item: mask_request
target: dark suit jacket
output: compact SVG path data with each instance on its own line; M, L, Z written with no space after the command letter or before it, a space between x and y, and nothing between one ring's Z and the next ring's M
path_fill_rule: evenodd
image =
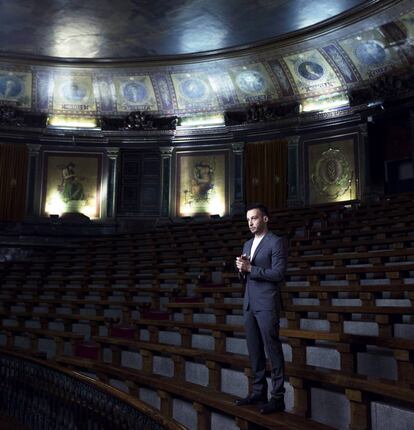
M253 238L245 243L243 249L243 253L250 257L252 267L250 273L244 273L242 277L246 285L243 308L244 310L251 309L252 311L267 310L276 310L279 315L281 307L280 284L284 277L287 265L288 249L287 238L277 236L269 231L263 238L256 249L255 253L252 257L250 253L253 242Z

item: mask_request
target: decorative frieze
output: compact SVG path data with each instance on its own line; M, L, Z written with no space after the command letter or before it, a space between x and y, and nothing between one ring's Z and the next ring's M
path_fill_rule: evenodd
M254 104L243 110L231 111L225 111L225 123L227 126L232 125L246 124L260 122L271 122L282 118L291 117L300 114L300 106L299 102L291 102L293 103L281 104Z

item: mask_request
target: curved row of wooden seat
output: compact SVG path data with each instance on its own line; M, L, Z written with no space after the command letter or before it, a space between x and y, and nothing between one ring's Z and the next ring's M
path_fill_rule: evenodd
M38 255L30 261L0 264L1 330L10 349L26 336L29 354L39 352L41 339L47 338L56 344L55 359L75 368L91 371L103 380L120 379L135 393L140 385L158 390L162 409L170 417L173 398L178 397L194 403L200 429L208 429L212 410L235 416L239 427L247 428L251 422L267 428L303 428L303 421L289 414L268 418L260 417L255 410L235 408L232 404L233 396L222 392L222 372L229 368L251 379L247 355L227 351L226 346L231 339L243 340L241 300L243 290L233 269L233 258L240 253L241 245L247 236L246 222L242 217L228 220L159 225L154 232L82 241L75 246ZM397 326L410 327L413 322L414 256L414 229L411 212L413 204L409 195L368 205L358 204L347 207L340 205L277 212L272 227L279 231L294 232L286 281L281 290L284 304L281 333L288 355L287 374L294 398L294 413L309 416L311 387L323 387L344 393L349 402L351 414L350 428L368 428L371 400L380 399L413 407L413 339L395 336ZM358 356L374 347L391 357L397 365L395 375L387 380L358 374ZM306 362L309 349L315 347L333 351L339 356L337 368L317 368ZM208 374L207 387L185 380L185 363L196 363L203 366ZM156 357L171 359L173 373L163 379L153 370ZM134 351L142 356L142 369L123 366L123 351ZM357 322L376 324L378 335L356 334L348 326ZM85 340L97 358L90 361L76 355L77 347ZM212 341L203 348L193 341L195 336L209 337ZM148 310L160 310L162 319L142 318ZM325 328L311 329L306 322L325 321ZM324 428L309 420L305 428ZM114 322L114 314L121 322L119 328ZM129 339L118 333L124 329ZM214 272L220 283L213 282ZM60 324L61 330L53 329Z

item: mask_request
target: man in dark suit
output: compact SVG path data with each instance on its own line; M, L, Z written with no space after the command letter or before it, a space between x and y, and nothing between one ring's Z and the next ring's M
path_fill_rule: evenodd
M280 284L283 279L287 264L287 240L274 234L268 230L269 213L266 207L260 204L256 204L247 207L247 220L250 230L255 236L244 244L242 256L236 258L236 265L239 271L240 277L245 284L245 291L243 308L247 345L252 369L254 376L252 391L246 398L237 400L235 404L240 405L258 404L262 405L260 411L263 414L285 410L284 397L284 360L282 346L279 337L279 324L281 305ZM271 377L272 383L271 398L268 402L266 375L265 377L266 359L265 350L271 362Z

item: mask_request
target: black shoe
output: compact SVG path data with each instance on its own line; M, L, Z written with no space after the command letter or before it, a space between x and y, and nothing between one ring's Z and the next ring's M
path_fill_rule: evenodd
M262 405L267 404L268 400L267 395L257 394L253 394L244 398L236 400L235 402L236 406L255 405Z
M272 397L269 402L264 405L260 410L261 415L262 414L268 414L276 412L281 412L285 410L285 406L284 399L282 398L276 398Z

